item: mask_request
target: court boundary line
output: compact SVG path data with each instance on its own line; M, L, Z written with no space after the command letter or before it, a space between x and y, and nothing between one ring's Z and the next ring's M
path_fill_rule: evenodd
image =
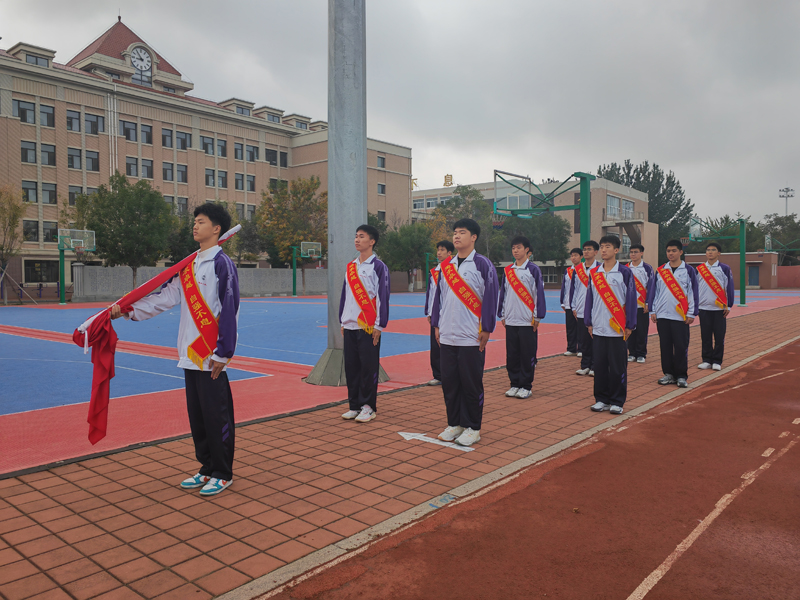
M362 553L389 535L395 535L411 527L433 512L450 504L455 505L477 497L513 481L528 468L546 461L554 456L587 440L596 434L614 428L628 420L690 392L719 377L725 376L748 364L799 340L799 335L741 360L724 370L711 373L695 381L687 388L678 388L630 411L535 453L506 465L407 510L402 513L337 542L320 549L220 596L216 600L265 600L299 584L303 581Z

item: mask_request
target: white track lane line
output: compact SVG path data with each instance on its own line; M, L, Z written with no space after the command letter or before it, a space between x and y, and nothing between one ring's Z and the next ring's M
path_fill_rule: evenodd
M731 503L735 498L743 492L745 488L755 481L757 477L767 469L797 443L797 439L792 441L757 469L742 476L744 480L736 489L722 497L716 504L715 508L677 547L664 561L661 565L652 572L634 591L626 600L642 600L652 588L663 578L673 565L692 545L696 540Z
M763 452L761 456L764 457L768 457L772 455L775 450L774 448L769 448Z

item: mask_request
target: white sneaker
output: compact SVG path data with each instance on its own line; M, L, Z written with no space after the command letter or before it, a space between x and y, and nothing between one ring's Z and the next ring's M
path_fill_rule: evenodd
M641 364L646 362L646 361L645 357L638 357L636 360L636 362Z
M604 411L609 410L610 406L607 404L599 401L590 407L590 411L591 410L595 412L600 412Z
M515 397L520 388L516 387L511 387L505 394L505 396L510 397Z
M572 356L576 355L576 353L569 351L567 351L562 354L565 356Z
M532 396L532 392L529 390L522 388L520 388L516 394L516 398L523 399L524 399L528 398Z
M480 441L480 430L474 430L470 428L466 428L462 434L455 440L456 443L463 446L470 446L474 443Z
M341 415L343 419L348 420L352 420L354 419L360 414L359 411L354 410L350 410Z
M438 435L438 439L442 441L449 442L453 442L457 438L463 433L465 429L459 426L448 426L442 433Z
M578 352L577 355L578 357L582 357L583 356L582 352Z
M365 423L370 421L377 417L376 413L367 405L363 405L360 413L355 417L355 421L361 423Z
M590 373L590 369L588 368L584 369L579 369L576 371L576 375L584 376L589 374Z
M612 405L609 410L610 414L618 415L623 413L623 407L618 405Z
M594 377L595 376L595 372L592 370L591 369L588 373L588 374L590 377Z
M720 364L716 364L716 363L712 365L712 369L715 371L721 371L722 368Z
M627 362L634 362L636 361L636 357L632 355L629 355L627 359Z
M697 366L699 367L697 368L704 370L710 369L713 366L709 363L707 362L703 362Z
M433 378L435 379L431 379L427 384L429 386L437 386L441 385L441 381L437 379Z

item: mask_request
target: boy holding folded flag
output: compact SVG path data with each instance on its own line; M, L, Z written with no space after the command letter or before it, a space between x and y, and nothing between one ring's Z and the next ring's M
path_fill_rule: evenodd
M441 263L450 259L454 248L452 242L444 240L437 243L437 258L438 264L430 272L424 310L430 327L430 362L432 371L433 379L428 382L428 386L434 386L441 385L440 358L440 348L435 336L435 332L434 328L431 324L431 314L433 306L433 300L439 280L441 272Z
M649 318L647 306L647 287L654 274L653 267L643 261L644 247L640 244L635 244L630 246L630 262L627 266L633 273L637 294L637 314L636 327L628 339L628 362L646 363L648 335L649 331Z
M381 332L388 325L390 286L388 267L372 253L379 240L379 232L375 227L365 224L356 228L355 247L360 255L348 264L339 307L339 316L344 342L344 360L348 391L349 410L342 415L343 419L366 423L377 417L376 405L379 370Z
M647 293L647 302L651 319L657 326L660 342L662 369L664 376L657 382L661 385L677 384L681 388L688 388L688 350L690 335L690 327L698 313L698 284L696 271L681 259L683 252L681 241L673 239L666 243L666 253L668 262L656 269L655 275L649 282Z
M181 483L183 489L200 489L200 495L207 496L216 495L231 485L234 453L234 408L226 367L232 358L236 347L239 304L238 274L234 264L218 245L219 237L230 228L231 218L224 206L214 203L207 203L196 208L193 238L200 246L196 258L165 284L158 293L144 297L131 305L132 311L124 314L125 318L140 322L153 317L180 304L180 320L178 336L179 368L184 368L188 415L197 459L201 465L199 472ZM123 316L120 304L111 306L111 319Z
M616 258L620 245L620 240L617 236L610 235L601 237L599 245L603 265L591 273L591 279L586 296L584 324L592 338L595 376L594 385L595 404L590 407L592 411L599 412L607 410L616 415L621 414L627 395L627 353L626 340L636 327L637 310L636 287L633 274L629 268L619 263Z
M485 360L485 347L495 326L498 295L498 281L495 268L491 260L475 252L475 244L480 234L480 227L476 221L465 217L454 224L453 243L458 256L442 263L440 281L435 294L431 320L441 352L441 379L446 407L448 426L437 438L467 446L479 441L484 401L483 375Z
M702 348L702 361L698 368L705 369L721 370L724 351L724 341L726 333L727 317L734 302L734 287L732 271L729 266L720 262L719 257L721 246L715 242L711 242L707 245L706 252L707 262L697 267L698 279L699 314Z
M507 369L511 387L504 395L523 399L530 398L537 360L538 334L539 321L546 316L546 304L541 270L527 258L531 253L529 239L523 236L517 236L511 240L511 249L515 262L505 267L505 278L500 290L498 305L498 316L505 327L506 335Z

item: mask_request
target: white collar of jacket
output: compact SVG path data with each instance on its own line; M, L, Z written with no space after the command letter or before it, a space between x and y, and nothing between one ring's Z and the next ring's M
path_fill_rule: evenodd
M354 262L358 267L362 264L368 264L372 263L375 258L376 255L373 253L371 256L362 263L360 260L360 255L355 258L352 262Z
M595 258L590 266L588 263L583 263L584 268L587 272L588 271L595 267L596 265L601 264Z
M616 260L614 265L610 271L605 271L604 265L601 262L599 270L597 271L601 271L604 273L620 272L619 271L620 262Z
M469 255L461 261L462 265L465 262L474 262L474 255L476 254L476 250L474 248ZM459 258L456 254L455 259L455 264L457 268L459 265Z
M219 245L217 245L203 251L199 251L196 257L195 262L197 264L210 260L213 260L216 256L222 249Z
M686 269L686 265L685 261L681 261L681 264L674 270L678 271L676 270ZM667 262L664 266L670 269L672 269L672 268L669 262Z
M705 265L709 268L720 266L720 261L718 260L713 263L713 264L707 261L706 261Z
M529 259L526 259L524 263L520 266L516 265L516 262L512 263L512 268L517 269L526 269L529 262L530 262Z

